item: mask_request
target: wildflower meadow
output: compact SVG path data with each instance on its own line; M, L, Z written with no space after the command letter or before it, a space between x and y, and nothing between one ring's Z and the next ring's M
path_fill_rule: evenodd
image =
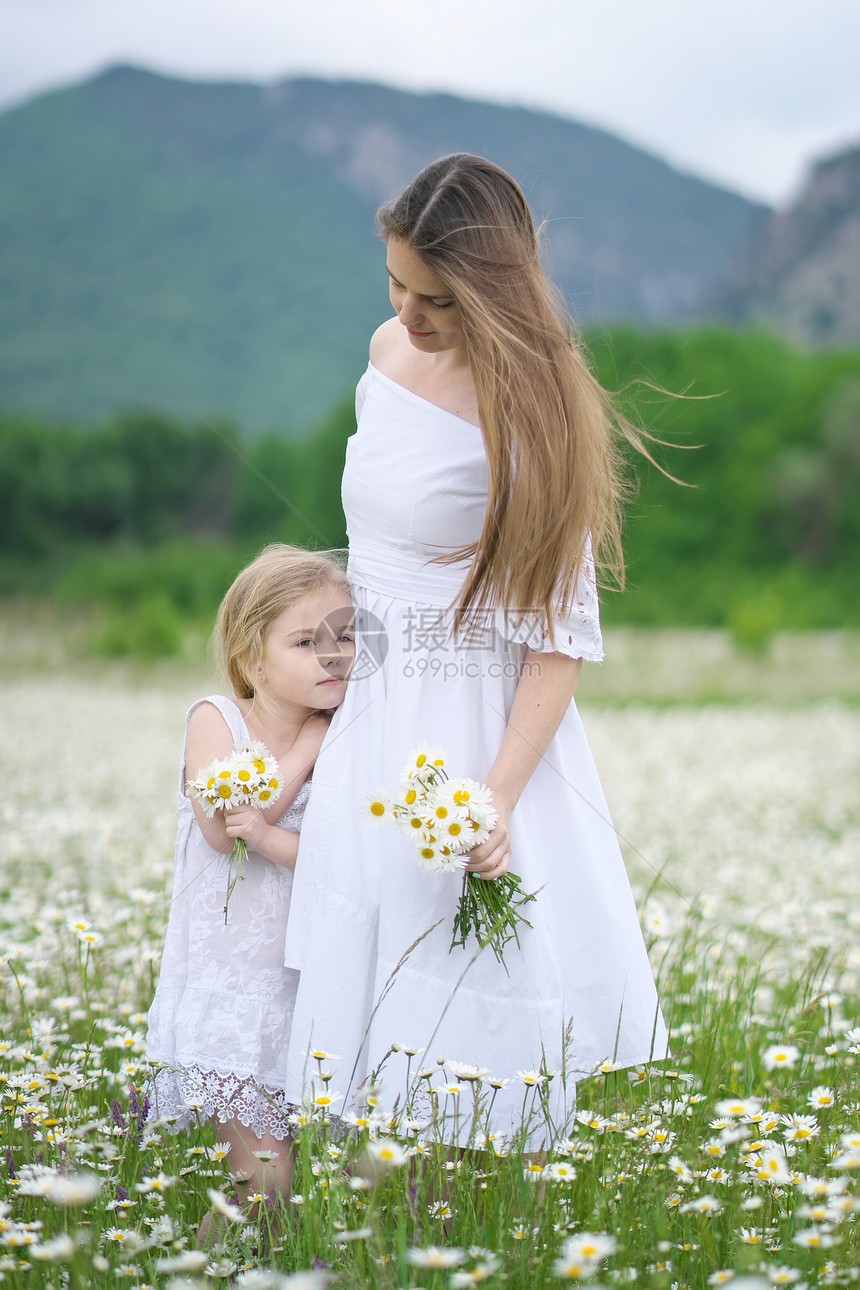
M146 1118L145 1019L156 981L172 881L176 776L186 704L206 691L207 679L158 669L138 679L109 669L0 678L3 709L0 902L0 1278L11 1287L236 1286L286 1290L489 1286L517 1290L573 1284L680 1288L850 1285L860 1281L860 804L860 707L836 699L791 704L585 705L584 718L630 870L671 1034L672 1060L627 1070L607 1062L578 1084L568 1123L548 1127L544 1152L523 1156L516 1141L487 1137L483 1119L496 1089L508 1080L522 1088L524 1124L540 1121L543 1090L564 1071L481 1071L466 1052L437 1052L428 1035L395 1035L374 1084L349 1097L330 1075L324 1035L308 1058L308 1098L295 1115L297 1147L293 1194L286 1206L234 1190L229 1153L207 1123L180 1135ZM471 1147L456 1152L438 1147L439 1131L453 1120L468 1127Z

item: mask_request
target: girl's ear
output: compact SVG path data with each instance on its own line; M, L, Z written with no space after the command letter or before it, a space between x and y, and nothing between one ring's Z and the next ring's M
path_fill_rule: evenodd
M262 670L263 640L263 628L259 626L249 644L241 665L247 679L252 688L256 683L256 679Z

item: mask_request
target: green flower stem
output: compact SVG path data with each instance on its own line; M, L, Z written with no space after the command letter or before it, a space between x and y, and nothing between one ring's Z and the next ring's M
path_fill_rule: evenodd
M534 893L524 893L519 876L509 872L498 879L487 881L468 871L464 875L462 893L455 918L450 952L457 946L465 946L468 936L473 932L481 947L490 946L497 960L506 968L502 949L512 939L519 945L518 932L520 925L533 926L520 911L521 907L536 898Z
M229 900L238 880L244 877L243 867L247 852L247 846L244 839L237 838L230 856L228 868L228 885L224 909L224 922L226 927L228 916L228 910ZM234 860L237 864L235 875L232 873Z

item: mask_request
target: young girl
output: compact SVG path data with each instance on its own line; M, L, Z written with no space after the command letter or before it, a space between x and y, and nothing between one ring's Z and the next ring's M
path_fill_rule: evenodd
M479 1068L494 1134L520 1133L525 1095L538 1095L525 1143L532 1148L563 1130L574 1106L575 1081L603 1062L632 1065L666 1053L666 1033L625 869L573 697L583 661L603 658L593 560L619 568L618 430L624 430L584 360L541 269L534 226L524 195L512 177L481 157L459 154L435 161L379 213L394 316L376 331L358 394L358 432L349 442L342 489L349 536L349 574L357 617L384 626L388 650L360 686L351 686L319 756L303 831L287 939L287 964L301 972L286 1088L292 1100L307 1086L303 1049L329 1048L341 1058L331 1088L345 1095L380 1067L391 1098L401 1089L406 1059L391 1046L424 1048L428 1070L441 1058ZM448 953L461 882L456 875L425 874L412 862L409 840L360 820L360 806L378 788L392 792L411 751L422 742L445 749L450 773L487 782L500 820L487 842L471 851L469 868L489 882L511 867L537 899L526 908L532 926L505 948L505 968L487 951L473 960L475 941Z
M264 1193L271 1182L286 1195L292 1166L284 1079L298 973L284 967L284 939L301 821L309 791L309 778L333 711L343 700L353 656L352 609L344 573L329 556L274 543L238 575L221 604L213 636L217 655L236 697L210 696L195 703L187 714L185 747L179 774L179 818L174 889L159 984L149 1014L148 1059L161 1066L150 1083L151 1116L166 1117L181 1131L197 1116L211 1118L219 1139L230 1143L230 1172L248 1175L249 1191ZM247 739L261 740L279 761L283 793L268 810L240 809L206 818L198 800L185 795L186 782ZM235 884L224 919L230 851L240 836L248 845L243 878ZM276 1153L270 1167L254 1153Z

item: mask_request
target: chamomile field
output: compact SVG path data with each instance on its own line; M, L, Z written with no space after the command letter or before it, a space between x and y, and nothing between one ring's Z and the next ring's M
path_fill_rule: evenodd
M308 1104L295 1114L298 1155L290 1204L267 1204L234 1190L230 1159L209 1124L181 1136L146 1117L145 1019L157 977L172 880L176 775L186 704L218 686L202 669L18 669L0 673L2 798L0 927L0 1277L11 1287L324 1287L440 1290L482 1283L517 1290L573 1284L678 1288L850 1285L860 1281L860 722L842 648L799 659L788 644L768 662L740 660L733 674L716 646L694 650L682 640L674 667L663 649L658 676L626 638L617 668L583 684L583 714L631 874L672 1037L672 1060L641 1069L602 1068L580 1083L570 1121L548 1130L545 1154L524 1158L515 1141L486 1138L483 1116L500 1081L522 1088L524 1121L540 1118L543 1092L562 1071L478 1071L469 1054L422 1050L423 1037L397 1034L377 1084L350 1100L329 1076L324 1048L308 1060ZM453 1119L471 1126L473 1149L455 1156L435 1144ZM209 1214L212 1240L203 1248L197 1231Z

